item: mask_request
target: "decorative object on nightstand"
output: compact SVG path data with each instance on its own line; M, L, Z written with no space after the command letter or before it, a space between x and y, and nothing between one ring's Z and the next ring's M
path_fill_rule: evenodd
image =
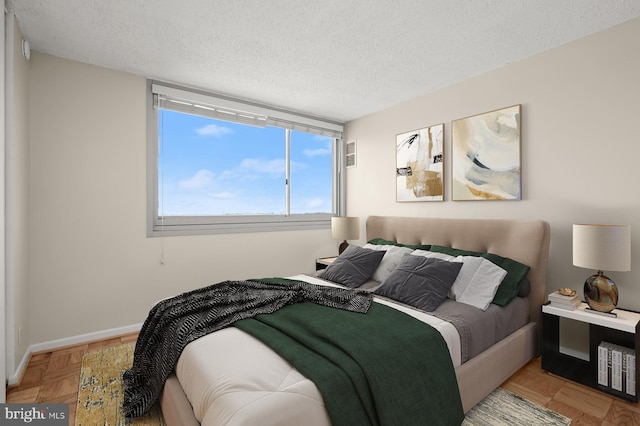
M359 239L360 233L360 229L359 218L357 217L336 216L331 218L331 226L332 238L338 240L343 240L339 247L339 254L341 254L348 246L347 240L354 240Z
M576 296L576 291L570 288L559 288L557 292L564 296L569 296L571 297Z
M575 291L570 289L562 288L548 295L548 299L551 306L557 307L563 309L574 310L580 306L581 302Z
M578 224L573 224L573 264L580 267L598 270L597 274L591 276L584 282L584 299L592 310L609 314L618 304L618 290L614 282L608 277L603 274L603 270L612 271L630 271L630 256L631 247L630 236L630 225Z

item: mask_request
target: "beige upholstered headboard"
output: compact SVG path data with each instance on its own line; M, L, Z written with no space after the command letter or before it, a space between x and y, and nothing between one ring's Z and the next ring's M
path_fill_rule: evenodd
M531 284L530 301L530 320L536 322L540 327L541 307L546 297L546 281L550 234L550 228L547 222L540 220L526 221L508 220L459 219L404 217L369 216L366 222L366 230L367 240L382 238L405 244L432 244L482 252L489 252L513 259L531 267L528 277Z

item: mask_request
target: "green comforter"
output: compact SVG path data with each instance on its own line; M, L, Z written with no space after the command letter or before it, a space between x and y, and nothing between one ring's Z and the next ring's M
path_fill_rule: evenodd
M258 338L287 360L304 375L315 383L321 393L333 425L386 425L390 426L429 425L461 425L464 415L452 362L445 342L439 332L432 327L385 305L374 303L366 314L329 308L311 303L303 303L288 306L274 313L237 321L235 326Z

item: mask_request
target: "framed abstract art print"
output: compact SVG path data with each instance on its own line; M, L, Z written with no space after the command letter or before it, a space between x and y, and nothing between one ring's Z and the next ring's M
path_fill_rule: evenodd
M451 126L452 138L452 200L521 200L521 104L501 109L453 121Z
M396 202L427 201L444 201L443 163L444 153L444 123L400 134L396 138Z

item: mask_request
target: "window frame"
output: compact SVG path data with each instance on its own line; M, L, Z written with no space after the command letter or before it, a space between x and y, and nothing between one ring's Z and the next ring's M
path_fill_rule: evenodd
M223 234L249 232L286 231L330 228L331 217L335 215L344 215L345 210L343 144L342 134L343 124L302 115L289 111L274 108L153 80L147 80L146 106L147 114L147 237L153 237L186 235ZM316 214L262 215L180 216L159 216L159 152L158 109L155 105L154 93L165 90L169 93L199 104L212 105L224 104L227 108L231 106L267 117L268 125L275 125L293 130L306 131L313 129L310 133L320 134L324 125L333 136L332 163L332 212ZM288 173L284 189L289 196L289 177ZM287 131L287 169L289 160L288 153L289 131Z

